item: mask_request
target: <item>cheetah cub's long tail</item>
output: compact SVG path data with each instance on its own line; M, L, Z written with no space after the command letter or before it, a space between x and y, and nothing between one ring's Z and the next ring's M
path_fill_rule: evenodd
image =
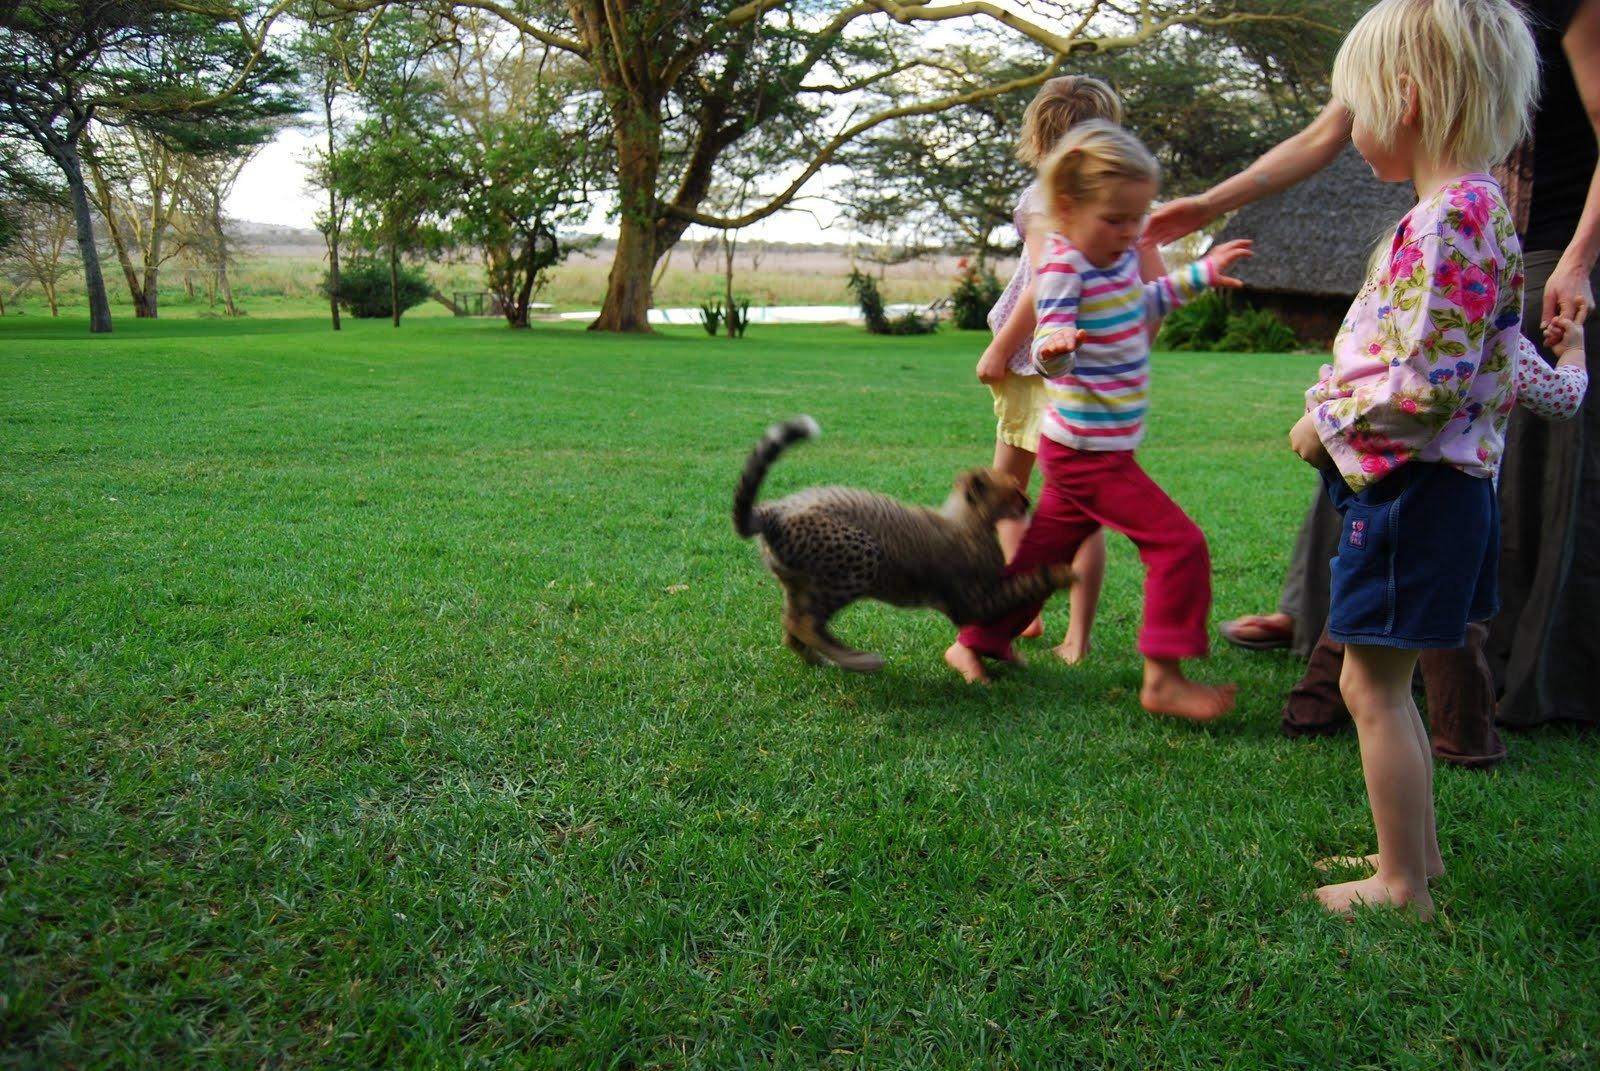
M771 426L749 456L735 489L732 514L734 528L741 537L749 538L760 532L762 527L760 515L753 509L756 495L768 469L789 446L802 439L814 439L820 435L820 427L811 416L801 416Z

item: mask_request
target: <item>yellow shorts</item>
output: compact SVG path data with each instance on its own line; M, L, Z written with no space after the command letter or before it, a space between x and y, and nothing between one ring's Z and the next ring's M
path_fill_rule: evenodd
M1037 454L1045 399L1044 380L1039 376L1008 373L1000 384L991 384L990 389L994 399L994 411L997 418L997 440L1012 446Z

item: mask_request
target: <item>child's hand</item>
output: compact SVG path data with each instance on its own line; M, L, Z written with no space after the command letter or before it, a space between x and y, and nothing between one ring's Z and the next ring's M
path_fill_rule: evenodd
M1313 415L1308 412L1299 419L1289 433L1290 446L1300 458L1319 470L1333 466L1333 461L1317 433Z
M1209 264L1213 278L1211 286L1217 287L1238 288L1244 285L1240 279L1226 275L1227 270L1236 262L1253 255L1253 241L1249 239L1238 239L1221 244L1208 253L1204 258Z
M1005 354L995 351L993 347L987 347L976 366L976 374L979 381L985 384L994 385L1003 381L1007 374L1009 362Z
M1086 337L1086 332L1081 329L1065 328L1056 331L1050 335L1040 344L1035 352L1035 362L1045 377L1053 377L1062 374L1071 368L1071 356Z
M1581 362L1584 356L1585 338L1583 326L1584 315L1580 314L1576 319L1559 316L1553 317L1545 326L1543 336L1545 346L1556 354L1561 363Z

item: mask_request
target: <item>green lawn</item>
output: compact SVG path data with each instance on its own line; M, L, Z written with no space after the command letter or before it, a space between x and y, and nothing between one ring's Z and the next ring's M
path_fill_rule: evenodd
M109 338L33 316L0 321L0 1058L4 1066L646 1066L1595 1067L1600 1057L1600 757L1594 736L1556 730L1510 737L1511 759L1491 774L1439 768L1438 807L1447 865L1433 927L1381 914L1340 922L1310 902L1314 857L1373 845L1354 739L1285 741L1276 714L1298 662L1223 648L1198 674L1241 682L1240 711L1209 730L1147 717L1136 706L1139 565L1116 536L1093 662L1069 670L1034 640L1032 667L969 690L939 660L952 631L937 617L861 604L839 620L840 636L890 657L876 677L807 668L778 644L777 587L728 523L731 482L768 422L809 411L825 432L778 463L765 494L836 480L934 503L958 468L987 460L993 433L986 394L971 377L981 335L879 340L847 327L756 328L740 343L685 331L640 340L438 319L328 331L319 320L119 322ZM1316 356L1159 356L1146 465L1211 536L1219 616L1268 608L1312 481L1283 440Z

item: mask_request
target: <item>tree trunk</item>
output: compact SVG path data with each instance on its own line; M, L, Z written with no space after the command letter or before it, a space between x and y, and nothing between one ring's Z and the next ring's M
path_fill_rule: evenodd
M185 267L183 277L183 283L185 290L187 300L192 303L195 297L195 290L192 270Z
M331 323L333 331L342 330L338 297L340 290L340 230L341 215L338 210L337 194L330 180L328 191L329 204L328 229L325 234L329 255L329 292ZM334 127L331 109L336 82L330 79L324 82L323 96L328 147L327 149L330 166L335 152Z
M108 298L93 233L93 223L80 160L75 145L69 144L61 147L55 155L66 177L76 225L77 239L85 281L90 312L90 333L108 333L113 330Z
M528 235L523 258L523 274L515 293L514 300L504 310L510 327L514 329L525 329L529 327L529 308L534 284L537 273L537 235Z
M401 312L399 298L398 271L398 254L396 245L391 244L389 248L389 261L391 292L392 325L398 329L401 319Z
M722 236L724 245L725 261L725 297L727 314L725 320L726 330L729 338L736 337L734 293L733 283L736 248L735 231L725 231Z
M660 164L660 119L655 110L632 101L615 121L618 156L618 177L621 208L619 237L602 308L590 330L649 334L648 311L652 303L652 274L660 253L656 241L656 187Z
M50 309L52 318L58 317L58 304L56 288L53 284L45 284L43 288L45 292Z
M219 286L223 296L226 313L228 317L235 318L239 315L235 304L225 258L218 270Z

